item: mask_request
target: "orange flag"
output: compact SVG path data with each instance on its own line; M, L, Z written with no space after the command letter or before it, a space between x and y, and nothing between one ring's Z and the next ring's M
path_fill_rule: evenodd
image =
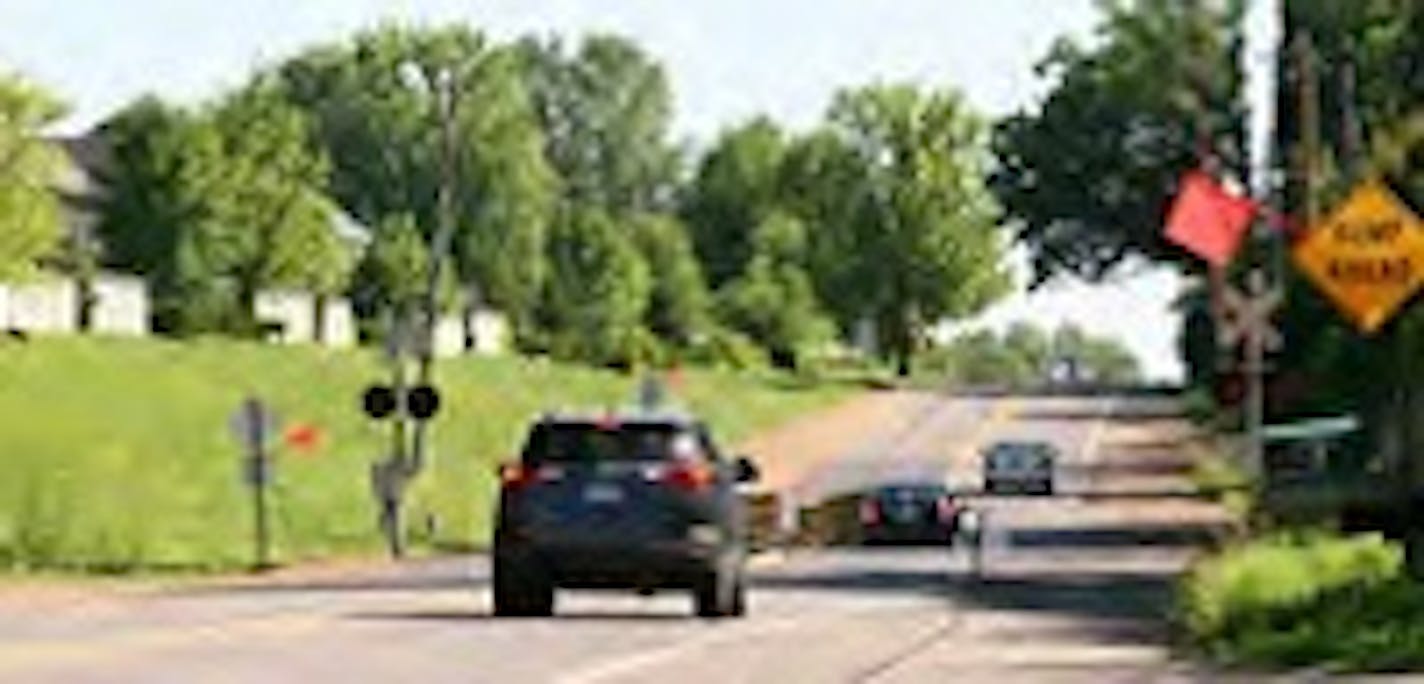
M1224 267L1234 258L1258 208L1253 200L1232 195L1210 175L1195 169L1184 176L1168 216L1166 231L1167 239L1217 267Z
M301 453L310 454L319 448L322 441L322 434L319 428L309 423L299 423L291 426L284 435L284 440L289 447Z

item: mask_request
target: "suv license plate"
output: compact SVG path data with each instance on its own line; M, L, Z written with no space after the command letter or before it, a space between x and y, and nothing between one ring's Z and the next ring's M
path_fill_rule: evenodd
M624 491L619 487L614 485L604 484L590 484L584 488L584 501L591 503L617 503L623 501L624 497Z

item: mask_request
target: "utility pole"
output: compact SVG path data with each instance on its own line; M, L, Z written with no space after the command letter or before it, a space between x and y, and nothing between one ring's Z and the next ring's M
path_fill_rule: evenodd
M1279 58L1283 29L1283 0L1251 0L1246 11L1246 47L1242 54L1245 96L1249 114L1249 182L1251 194L1265 214L1270 214L1276 192L1273 160L1278 124L1277 99L1279 92ZM1246 339L1245 368L1247 386L1248 460L1251 467L1259 474L1264 467L1264 430L1266 406L1265 372L1266 366L1264 339L1259 330ZM1262 229L1262 217L1258 217L1253 234L1265 234L1271 239L1276 282L1285 283L1285 237ZM1252 270L1248 291L1251 296L1263 296L1270 289L1265 271Z
M404 556L404 537L401 509L405 486L425 467L429 448L429 424L439 406L439 393L433 388L434 360L443 268L451 248L455 226L454 190L455 162L455 124L459 94L454 72L449 66L439 69L433 77L415 63L402 64L400 76L414 89L421 89L434 104L439 129L440 171L437 192L437 224L429 242L426 290L413 300L393 302L388 317L388 355L391 377L389 386L370 386L364 396L366 414L377 420L392 419L390 455L372 464L371 484L380 509L380 524L393 558ZM411 352L416 356L416 373L413 381L408 375Z
M435 345L439 316L440 287L443 279L443 269L451 248L455 226L454 190L455 172L454 126L458 112L459 87L452 68L444 67L438 73L430 87L430 93L435 99L439 119L440 175L437 204L438 225L431 239L429 255L428 281L423 308L423 343L419 349L416 387L431 387L433 382ZM409 472L412 476L423 468L428 453L429 421L418 421L414 427Z
M1295 69L1299 135L1299 141L1296 153L1297 174L1302 212L1302 218L1306 226L1314 225L1319 214L1318 195L1318 162L1321 152L1319 85L1316 61L1312 38L1308 32L1302 31L1296 35L1291 47Z

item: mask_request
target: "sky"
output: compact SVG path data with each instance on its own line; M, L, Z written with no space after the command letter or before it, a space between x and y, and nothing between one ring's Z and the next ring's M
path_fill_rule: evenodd
M1089 36L1097 19L1092 0L453 0L231 0L223 3L181 0L0 0L0 64L45 84L68 101L73 112L60 128L79 132L141 93L150 93L179 102L197 102L241 83L249 72L314 43L338 40L348 33L387 20L426 23L465 21L502 39L529 33L574 36L593 31L618 33L633 38L667 67L676 95L675 135L695 146L709 141L722 128L763 112L793 128L809 127L819 118L836 88L882 80L958 87L987 115L1001 115L1032 106L1044 89L1031 68L1059 35ZM1175 349L1179 323L1168 309L1179 285L1172 273L1138 271L1099 287L1066 281L1001 303L974 324L998 328L1023 318L1051 325L1073 320L1090 331L1120 337L1139 355L1152 378L1174 378L1182 373Z

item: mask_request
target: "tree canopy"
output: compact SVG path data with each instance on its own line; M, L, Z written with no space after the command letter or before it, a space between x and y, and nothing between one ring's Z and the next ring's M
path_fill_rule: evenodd
M850 195L855 201L844 214L819 216L823 230L837 233L847 263L824 285L843 322L863 318L875 320L904 373L925 329L943 319L962 318L981 311L1009 290L1011 282L1004 266L1003 242L996 229L1000 211L984 184L987 170L986 125L955 91L924 92L912 86L877 85L840 92L828 113L828 132L843 149L839 157L854 171Z
M60 201L54 190L59 179L61 152L43 137L44 129L64 113L60 103L47 92L15 75L0 72L0 283L24 278L32 272L40 258L51 254L61 237Z
M260 289L297 288L328 294L344 290L355 256L335 235L335 206L325 197L326 161L310 144L306 119L276 92L263 86L237 93L211 107L195 111L176 109L151 98L138 101L103 124L99 133L112 151L113 164L106 171L107 191L101 229L110 263L148 276L153 287L156 317L161 328L177 333L253 331L253 302Z
M1061 39L1036 68L1053 86L1041 104L1004 119L996 126L993 146L999 162L991 183L1010 220L1005 224L1030 253L1036 285L1061 273L1099 281L1130 257L1185 263L1181 250L1163 240L1162 229L1167 208L1181 174L1209 155L1220 169L1244 179L1243 122L1236 49L1240 41L1240 3L1182 2L1178 0L1105 0L1098 3L1105 16L1091 44Z
M780 365L795 367L870 321L905 369L932 324L974 314L1008 290L997 207L984 182L988 167L987 125L956 91L878 84L841 91L819 125L808 131L787 131L765 116L730 128L699 155L671 142L672 92L661 63L620 36L527 37L503 43L465 25L411 27L389 24L299 52L253 74L244 85L201 107L176 107L151 98L135 102L100 127L115 154L104 226L109 264L148 275L163 328L180 333L250 328L251 301L258 290L287 287L351 295L366 332L379 335L386 312L416 307L434 239L447 216L452 223L451 279L441 300L496 307L510 315L521 349L622 366L668 358L721 356L743 365L754 342ZM333 227L344 214L361 226L355 239L342 239Z

